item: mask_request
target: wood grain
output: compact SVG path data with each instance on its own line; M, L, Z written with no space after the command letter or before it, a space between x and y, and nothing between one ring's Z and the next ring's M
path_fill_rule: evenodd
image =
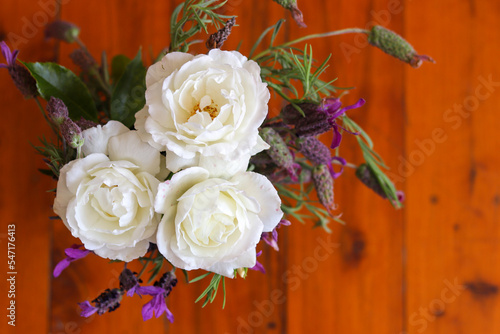
M398 211L357 182L349 169L335 184L335 197L347 225L331 224L332 234L296 222L280 234L280 252L266 252L261 259L269 274L252 273L246 280L228 280L226 309L222 310L221 299L203 309L193 302L206 285L179 283L168 300L176 319L172 325L163 317L142 323L140 307L148 299L125 299L118 311L86 319L79 317L77 302L94 298L104 289L116 287L121 267L94 256L74 263L57 280L50 276L55 263L63 257L63 250L75 241L60 221L50 221L53 193L45 193L56 184L36 171L44 164L29 144L50 133L33 101L24 101L5 70L0 70L0 102L4 114L0 127L0 145L2 156L0 187L2 269L6 267L6 225L16 223L16 254L17 270L16 293L17 317L16 328L8 326L2 313L1 333L134 333L138 332L191 333L390 333L497 333L500 329L500 305L498 298L500 252L498 217L500 201L498 106L500 102L499 28L500 4L495 0L423 1L373 0L299 1L308 28L298 29L287 12L270 0L251 1L230 0L225 13L238 16L237 26L223 48L234 49L242 40L241 51L247 54L261 31L283 17L288 18L281 40L348 27L363 27L375 23L400 32L422 53L435 57L437 64L414 69L369 46L355 35L312 41L317 60L333 54L327 76L338 77L338 86L355 87L342 101L350 105L362 96L368 103L348 114L366 129L389 166L398 188L406 191L405 209ZM0 15L0 36L10 42L17 41L21 59L31 61L57 60L75 70L68 56L76 46L45 41L40 27L44 17L59 16L82 27L81 38L97 58L104 49L110 58L120 52L132 58L141 46L146 63L168 44L170 12L182 1L82 0L64 1L60 14L47 14L47 1L4 1ZM340 155L358 164L363 159L352 135L345 135ZM3 313L6 308L8 286L3 278L0 287ZM270 106L272 113L280 109L279 102ZM12 40L13 33L25 39Z

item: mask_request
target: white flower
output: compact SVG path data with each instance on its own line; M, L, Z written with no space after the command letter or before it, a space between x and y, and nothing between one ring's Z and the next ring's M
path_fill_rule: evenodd
M237 172L246 170L250 156L270 147L258 136L258 129L267 115L270 94L266 84L260 79L260 68L256 62L249 60L238 52L213 49L206 55L193 56L189 54L176 52L167 54L162 60L149 68L146 77L146 104L143 110L137 113L135 126L142 138L158 149L167 151L166 160L167 168L175 172L191 166L199 166L209 170L212 176L229 176Z
M155 242L155 234L160 218L154 211L154 197L160 182L155 176L160 173L160 152L140 139L136 131L131 131L119 122L111 121L104 126L99 126L83 131L85 142L82 150L87 156L82 159L73 160L61 168L54 205L54 212L59 215L72 234L83 242L86 249L92 250L98 255L105 258L129 261L144 255L149 247L149 242Z
M235 269L243 267L253 267L256 263L256 246L260 239L262 232L271 232L279 222L283 214L280 208L281 202L276 190L267 178L259 174L250 172L240 172L229 179L211 178L208 171L199 167L191 167L175 174L171 180L160 184L155 203L156 211L164 214L158 228L157 243L160 253L175 266L186 270L203 269L233 278Z

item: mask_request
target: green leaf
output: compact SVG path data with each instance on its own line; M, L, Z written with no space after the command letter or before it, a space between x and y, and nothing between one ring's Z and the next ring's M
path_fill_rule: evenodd
M40 63L23 63L28 69L37 82L37 87L40 94L45 100L49 100L51 96L61 99L65 104L69 111L69 115L73 120L78 120L82 117L88 120L97 121L97 110L91 95L88 89L78 76L68 69L55 63Z
M124 55L118 55L114 57L113 58L111 64L111 77L113 84L116 84L123 74L124 73L127 66L131 61L132 60Z
M127 65L123 74L118 81L112 93L111 100L111 110L110 115L111 119L120 121L121 122L128 127L130 127L134 124L135 118L135 113L143 107L145 103L145 89L146 91L145 81L146 69L142 62L141 51L140 49L135 58Z

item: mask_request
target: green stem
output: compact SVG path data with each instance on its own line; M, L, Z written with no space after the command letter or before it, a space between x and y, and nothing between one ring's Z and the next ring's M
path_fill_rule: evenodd
M352 33L360 33L369 34L370 32L369 30L358 28L347 28L339 30L323 33L308 35L282 44L274 47L268 48L257 55L252 59L257 59L265 55L269 54L272 50L277 49L284 48L292 45L298 43L312 39L326 37L335 36Z

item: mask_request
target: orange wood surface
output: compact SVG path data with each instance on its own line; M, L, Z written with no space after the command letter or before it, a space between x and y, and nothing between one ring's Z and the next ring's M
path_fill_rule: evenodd
M190 285L180 282L169 297L169 306L176 318L172 325L163 317L143 323L140 310L143 302L137 297L125 299L118 310L107 315L79 318L77 302L94 298L104 289L116 287L121 266L93 256L72 264L57 280L51 277L52 270L74 240L60 221L51 220L54 182L36 171L44 165L31 146L43 135L50 136L50 131L33 101L25 101L10 80L6 70L0 70L0 104L3 110L0 125L0 208L1 212L0 241L0 333L9 333L310 333L380 333L389 334L444 333L488 334L500 332L500 306L498 291L500 280L500 229L499 220L500 190L500 142L498 108L500 104L500 3L495 0L416 0L299 1L308 28L298 28L283 9L271 0L229 0L226 12L239 18L225 49L233 49L242 41L241 51L246 54L261 31L283 17L288 18L281 40L348 27L362 27L376 23L397 31L410 40L418 51L432 56L438 62L414 69L366 45L366 41L353 35L312 41L316 59L333 54L327 75L341 86L356 86L343 101L351 104L361 97L367 100L366 106L349 113L374 139L376 149L385 159L398 188L406 192L405 208L398 211L360 184L349 170L335 184L335 196L347 225L331 223L332 234L297 223L280 231L280 253L268 252L261 259L269 274L252 273L246 280L228 280L226 309L222 310L221 299L203 308L194 302L208 282ZM104 49L110 57L121 52L132 58L142 45L146 62L168 44L170 13L180 0L64 0L60 12L54 13L52 0L3 0L0 12L0 38L12 43L15 35L22 61L58 61L75 70L68 56L75 46L44 40L42 24L57 17L73 22L82 28L81 37L96 58ZM16 328L7 325L7 227L10 223L16 225ZM346 135L339 153L357 164L363 159L354 139Z

